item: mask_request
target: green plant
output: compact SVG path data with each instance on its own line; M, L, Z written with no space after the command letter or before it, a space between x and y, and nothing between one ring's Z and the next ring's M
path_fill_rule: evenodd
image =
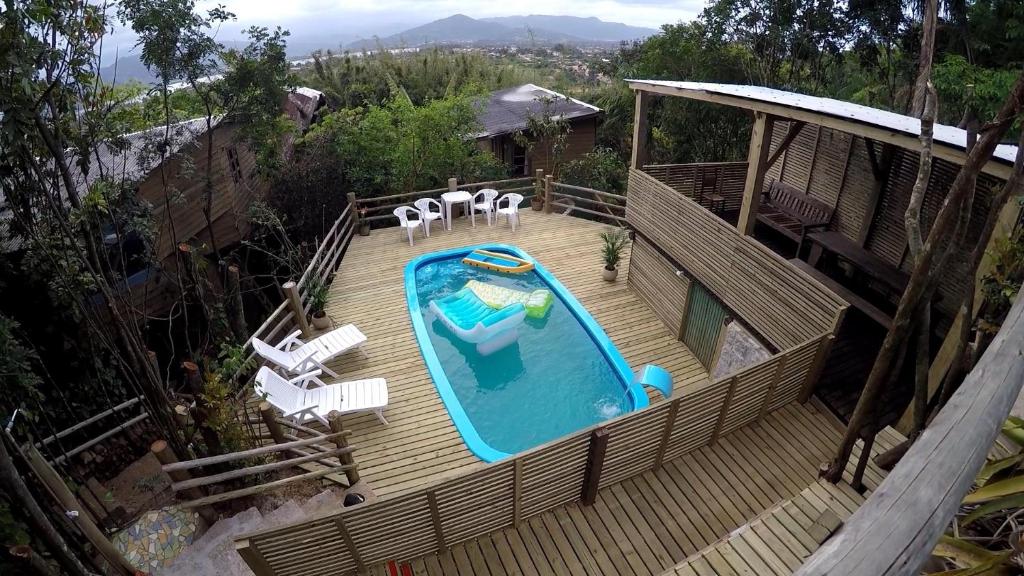
M622 253L628 245L629 241L625 228L612 228L605 231L601 232L600 236L603 242L602 249L602 257L604 261L606 270L614 270L617 266L621 259Z
M329 287L318 278L312 278L306 286L311 308L310 311L313 316L318 316L323 313L327 303L329 291Z
M207 413L204 425L213 430L219 438L223 449L227 452L237 451L245 447L246 436L238 415L240 407L234 398L230 384L230 380L223 378L218 371L210 371L206 373L201 399L210 409Z

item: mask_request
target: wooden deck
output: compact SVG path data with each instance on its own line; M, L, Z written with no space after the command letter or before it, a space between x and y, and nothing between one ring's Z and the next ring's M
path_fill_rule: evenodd
M447 552L416 559L397 559L417 576L454 575L655 575L678 569L680 574L691 574L688 559L698 569L697 574L783 574L811 552L813 542L800 541L811 528L813 510L835 509L842 518L848 516L864 499L846 484L824 485L817 481L818 465L831 457L842 435L833 418L815 405L792 404L768 416L761 424L743 428L723 437L715 446L705 447L667 463L662 468L601 490L595 505L570 504L526 520L517 528L510 528L451 547ZM874 489L883 475L872 463L865 474L865 485ZM876 452L892 446L901 439L888 432L879 435ZM733 531L751 521L752 527L740 541L727 540ZM784 564L774 556L753 551L752 545L761 550L778 548ZM389 574L387 566L376 566L369 572L382 576ZM805 508L802 514L793 511L794 504ZM792 553L782 550L781 538Z
M522 212L522 225L514 234L505 223L489 228L480 217L474 229L465 218L456 220L454 230L448 233L435 224L430 239L417 233L415 247L409 247L405 234L396 229L375 229L369 237L354 237L332 285L327 311L338 324L353 323L367 335L366 358L351 352L328 364L343 380L379 376L388 380L390 404L385 413L390 425L382 426L372 414L347 417L344 426L354 431L350 442L357 446L356 458L362 477L378 495L390 494L445 477L466 473L483 463L469 452L451 421L424 363L411 326L402 275L406 264L416 255L459 246L490 242L515 244L537 259L573 293L602 326L632 367L655 362L674 373L677 395L707 382L707 372L682 343L676 340L640 298L627 287L628 257L624 261L617 283L602 281L599 236L603 225L567 216L528 211Z

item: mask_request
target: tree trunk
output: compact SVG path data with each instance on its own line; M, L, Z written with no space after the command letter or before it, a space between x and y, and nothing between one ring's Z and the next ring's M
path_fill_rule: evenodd
M240 274L238 266L234 265L227 266L226 281L226 289L225 308L231 328L237 342L242 343L246 341L248 336L240 284Z
M951 242L961 216L959 212L983 166L990 160L996 147L1024 105L1024 74L1017 79L1006 100L993 121L982 134L977 144L968 155L964 165L959 172L933 224L916 263L907 287L902 296L892 325L883 342L835 458L823 476L834 483L839 481L862 428L869 423L898 354L900 346L911 334L913 327L912 320L923 297L930 292L940 270L933 270L933 263L940 269L943 258L940 247Z
M930 83L933 59L935 38L938 14L938 0L925 0L924 12L922 23L922 34L918 74L915 81L909 116L922 117L925 107L927 85Z

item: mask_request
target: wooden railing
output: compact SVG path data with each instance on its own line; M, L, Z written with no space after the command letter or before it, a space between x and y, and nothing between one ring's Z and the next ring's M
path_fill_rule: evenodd
M584 187L555 182L549 178L545 187L546 197L545 211L556 211L571 215L584 214L593 219L619 225L625 223L626 200L625 196Z
M742 195L746 178L747 162L714 162L712 163L677 164L644 165L643 171L696 202L706 209L727 212L739 211L742 201ZM724 201L721 207L713 206L712 195L720 196Z
M521 177L510 179L459 184L455 178L451 178L447 187L427 190L407 192L368 198L360 198L355 194L349 194L349 203L355 205L357 218L363 222L392 221L398 219L391 213L395 208L403 206L411 206L415 200L422 198L432 198L439 201L441 194L451 191L464 190L473 193L485 188L495 189L502 193L521 193L526 200L532 197L536 189L536 179L532 177Z
M972 487L989 451L1024 384L1024 298L1018 297L996 338L953 396L870 497L850 518L833 538L814 553L796 573L800 576L839 574L854 576L877 576L916 575L959 508L962 499Z
M761 419L769 412L796 400L816 377L819 360L832 335L828 332L776 355L762 363L711 382L698 390L577 432L473 472L385 498L370 506L317 515L298 523L247 535L236 541L237 549L257 576L312 573L329 569L340 574L365 571L368 567L392 559L410 559L437 551L495 530L517 525L526 519L563 505L580 501L585 493L658 468L665 462L715 442L725 434ZM596 470L589 456L596 437L607 443Z

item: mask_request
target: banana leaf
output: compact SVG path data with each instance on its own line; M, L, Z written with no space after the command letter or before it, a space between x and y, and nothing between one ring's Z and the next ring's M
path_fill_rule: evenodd
M978 504L994 500L1001 497L1024 493L1024 476L1015 476L1010 478L992 483L982 487L964 497L963 504Z
M1004 435L1019 446L1024 447L1024 419L1013 416L1009 416L1002 426L1002 431Z
M965 527L979 519L993 513L1012 508L1024 507L1024 494L1014 494L985 503L980 506L964 517L960 525Z
M975 483L979 486L984 486L990 481L992 477L1002 471L1019 464L1024 458L1024 454L1018 454L987 463L978 474Z
M1001 576L1011 574L1009 567L1005 565L1013 551L994 552L977 545L943 534L932 553L937 556L949 559L961 568L940 573L944 576Z

